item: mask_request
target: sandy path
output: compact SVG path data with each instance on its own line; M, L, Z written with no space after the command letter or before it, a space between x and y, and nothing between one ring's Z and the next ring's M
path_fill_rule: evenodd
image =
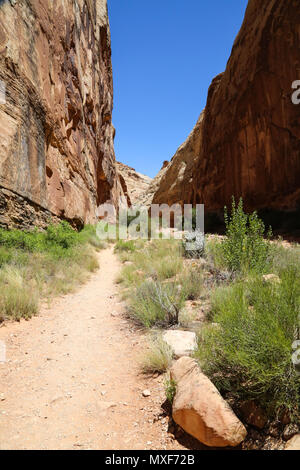
M184 448L167 433L167 419L159 416L164 395L162 379L146 379L138 373L137 359L141 351L144 338L134 330L122 315L124 308L118 297L118 288L113 281L121 267L111 247L99 253L100 270L92 276L89 282L75 293L55 300L49 308L43 307L40 315L27 322L8 324L0 329L0 340L5 341L7 349L7 362L0 364L0 449L161 449ZM151 390L151 396L145 399L141 392L147 388Z

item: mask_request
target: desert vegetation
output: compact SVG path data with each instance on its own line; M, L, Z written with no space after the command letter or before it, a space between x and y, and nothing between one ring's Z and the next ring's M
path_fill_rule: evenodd
M66 221L56 225L49 225L45 231L36 231L26 232L19 230L8 230L0 229L0 322L9 319L18 320L22 318L27 319L38 313L39 303L41 299L49 300L54 296L70 292L79 284L86 280L88 273L95 271L98 267L98 262L95 254L96 250L103 248L103 244L96 236L95 230L92 226L88 226L80 232L76 232Z
M209 242L207 247L208 257L216 266L227 269L233 274L233 281L212 291L211 300L210 320L218 327L211 328L209 324L200 332L197 356L202 367L223 394L230 393L238 400L256 400L271 418L279 417L283 410L287 411L294 420L299 419L300 378L292 362L293 342L299 339L300 297L300 251L298 245L285 247L280 240L271 242L271 231L264 239L265 227L255 213L249 216L243 212L242 200L237 207L233 204L231 215L226 217L227 236L221 241Z
M186 254L186 243L190 243L188 235L183 243L173 240L167 240L119 242L116 246L125 265L118 281L123 287L123 293L128 302L128 313L131 319L141 327L156 333L155 340L151 337L148 349L142 361L142 368L146 373L156 372L163 373L169 368L172 354L162 339L161 330L193 327L197 331L198 347L194 354L202 369L224 396L229 396L237 408L243 401L255 401L270 419L279 419L282 413L288 413L290 421L299 421L300 378L292 361L294 341L299 340L300 296L300 245L287 244L273 238L271 228L266 228L256 213L246 215L241 199L238 204L233 201L231 211L225 210L226 233L224 237L206 236L205 240L198 236L195 245L197 253Z

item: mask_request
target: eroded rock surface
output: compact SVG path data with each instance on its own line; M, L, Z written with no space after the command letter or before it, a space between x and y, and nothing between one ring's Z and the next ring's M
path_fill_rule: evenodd
M245 428L219 393L212 383L200 370L195 360L188 357L181 357L173 366L171 370L171 378L176 382L176 393L174 398L172 414L174 421L188 433L204 444L211 447L225 447L229 446L233 447L237 446L245 439L247 432Z
M132 205L138 205L142 203L145 194L148 194L149 187L152 182L152 178L137 172L135 169L117 161L117 167L119 175L122 177L126 185L124 188L124 192L127 192L128 198Z
M53 0L15 1L1 0L0 5L0 79L6 86L6 102L0 105L0 224L7 227L18 226L25 228L35 225L44 225L51 215L68 219L76 225L95 221L95 210L98 204L111 200L117 205L122 190L116 170L113 144L114 130L112 123L113 94L110 35L106 0Z
M225 72L214 79L208 93L206 109L186 143L179 149L161 180L153 200L158 203L204 203L208 212L222 212L224 205L230 203L233 194L236 198L243 196L247 209L268 209L288 211L299 210L300 204L300 191L299 187L300 173L300 106L292 103L292 83L299 78L299 57L300 37L299 33L300 3L296 0L250 0L242 27L235 41Z

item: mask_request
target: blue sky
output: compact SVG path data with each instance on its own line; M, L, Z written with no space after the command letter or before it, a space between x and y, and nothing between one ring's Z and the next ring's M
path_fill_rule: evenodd
M160 169L164 160L170 160L178 148L187 138L206 103L208 87L215 76L224 70L232 48L233 43L243 21L247 0L157 0L108 0L112 39L112 56L114 79L114 105L113 122L116 129L115 147L117 160L132 166L138 171L154 177Z

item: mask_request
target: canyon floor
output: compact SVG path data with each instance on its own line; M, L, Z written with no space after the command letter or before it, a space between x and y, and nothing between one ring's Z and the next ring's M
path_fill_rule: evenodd
M163 378L146 377L139 372L139 358L143 350L145 336L134 328L126 319L125 306L120 300L115 280L120 268L120 264L111 246L99 254L100 269L88 282L74 293L54 300L50 305L43 305L40 315L27 322L23 320L19 323L8 323L0 328L0 339L6 343L7 353L7 363L0 363L0 449L166 449L199 448L199 444L183 435L181 442L168 432L168 418L163 412L161 406L165 399ZM142 395L147 388L152 394L147 398Z

